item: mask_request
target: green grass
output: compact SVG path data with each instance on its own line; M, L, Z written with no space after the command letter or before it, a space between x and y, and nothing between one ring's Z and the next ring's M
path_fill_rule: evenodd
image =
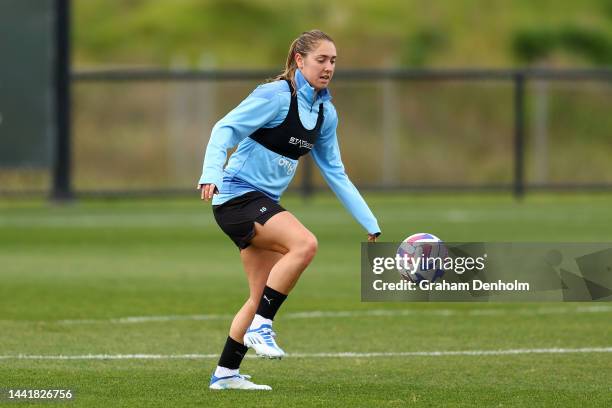
M132 316L230 315L246 297L247 287L235 248L214 223L208 206L194 200L85 201L66 207L48 206L41 202L7 201L0 203L0 355L166 354L218 354L227 333L230 318L188 319L115 324L108 319ZM211 392L206 387L215 358L146 360L34 360L0 359L0 388L70 388L76 391L75 406L447 406L611 406L612 355L608 353L473 356L410 356L343 358L287 358L280 362L246 359L242 370L274 388L271 393ZM359 252L364 233L332 196L324 195L305 203L291 196L283 202L319 237L320 251L279 314L275 325L283 348L293 353L340 352L389 352L601 347L612 347L611 309L603 305L588 314L587 304L536 304L360 303ZM519 204L505 195L370 195L366 197L378 217L387 241L397 241L414 232L432 232L449 241L612 241L612 195L532 195ZM366 311L383 309L413 312L405 315L298 318L297 311ZM66 324L63 319L87 319L92 321Z

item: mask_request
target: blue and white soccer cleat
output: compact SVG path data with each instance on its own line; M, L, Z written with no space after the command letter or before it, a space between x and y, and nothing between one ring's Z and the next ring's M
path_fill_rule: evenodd
M276 344L275 335L270 324L262 324L258 329L249 329L244 336L244 345L255 350L256 354L261 357L266 357L272 359L280 359L285 356L284 351Z
M240 375L240 374L222 377L215 377L213 373L211 378L209 388L213 390L235 389L250 390L272 390L271 386L256 384L250 381L249 381L251 377L248 375Z

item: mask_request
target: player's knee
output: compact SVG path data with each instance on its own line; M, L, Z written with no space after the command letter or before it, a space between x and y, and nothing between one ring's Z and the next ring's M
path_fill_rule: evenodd
M316 238L313 234L309 233L304 235L301 240L298 248L298 252L301 259L303 263L307 265L311 262L315 255L317 251L318 247L318 243Z

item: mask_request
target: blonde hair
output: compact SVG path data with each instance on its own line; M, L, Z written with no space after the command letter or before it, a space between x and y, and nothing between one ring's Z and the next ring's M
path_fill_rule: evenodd
M296 90L296 86L294 78L295 71L298 69L295 59L295 55L299 53L301 55L305 57L307 55L320 43L318 42L325 40L334 43L333 39L325 33L319 30L311 30L302 33L300 36L293 41L289 49L284 71L271 80L290 80L295 94Z

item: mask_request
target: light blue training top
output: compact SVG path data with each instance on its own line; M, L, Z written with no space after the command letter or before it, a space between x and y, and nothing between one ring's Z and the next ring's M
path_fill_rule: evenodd
M258 86L250 95L218 122L213 128L204 159L202 175L198 184L215 184L220 192L213 197L212 205L218 205L251 191L259 191L278 202L295 174L298 161L269 150L248 136L260 128L271 128L280 125L287 116L291 97L289 87L286 81L275 81ZM306 80L298 68L295 75L300 120L306 129L313 129L316 124L319 108L319 104L323 103L324 119L320 134L315 143L311 153L324 178L341 202L359 223L371 234L379 233L380 229L376 219L360 194L346 174L341 158L336 133L338 118L328 90L324 89L315 94L315 90ZM231 155L226 167L222 168L227 158L227 150L237 145L237 150Z

